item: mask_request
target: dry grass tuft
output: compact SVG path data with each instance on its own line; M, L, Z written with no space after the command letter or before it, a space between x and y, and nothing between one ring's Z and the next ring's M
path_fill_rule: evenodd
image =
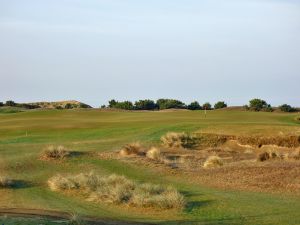
M9 188L13 186L14 184L13 180L6 176L0 176L0 188Z
M141 145L139 144L141 143L131 143L126 145L121 149L119 153L121 156L136 155L143 155L145 154Z
M224 164L222 159L220 157L216 156L211 156L209 157L208 157L203 166L205 168L213 168L223 166L223 164Z
M149 158L155 160L160 160L162 157L160 149L159 149L155 147L152 147L147 151L146 156Z
M284 154L276 150L272 149L271 150L259 153L257 156L257 161L261 161L261 162L271 159L282 159L287 158Z
M164 146L171 148L190 148L194 147L195 143L195 139L192 135L182 132L183 133L169 132L160 138Z
M289 159L300 160L300 148L298 148L296 149L290 153L286 155L288 156L285 158Z
M46 160L58 160L65 159L65 158L70 156L71 154L71 152L67 150L66 149L64 146L56 146L50 145L52 146L48 146L41 154L40 158Z
M144 184L140 184L132 181L123 176L113 175L103 177L90 172L89 174L82 174L71 176L64 176L58 175L53 177L48 180L48 184L51 190L56 191L64 191L72 189L80 190L89 195L87 200L97 202L105 202L117 204L125 204L137 207L153 207L165 209L178 208L176 209L183 208L185 204L184 197L175 189L171 187L166 187L146 183Z

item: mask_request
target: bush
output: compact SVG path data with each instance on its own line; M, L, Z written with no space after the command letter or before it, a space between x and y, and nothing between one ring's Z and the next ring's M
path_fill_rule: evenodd
M296 109L287 104L282 104L284 105L279 106L279 109L284 112L293 112L298 111Z
M82 191L89 196L86 200L98 202L105 202L117 204L125 204L140 207L156 207L166 209L176 208L180 209L184 207L185 203L184 197L175 189L171 187L164 187L159 185L155 185L147 183L141 184L132 181L123 176L114 175L106 176L100 176L93 173L87 174L80 174L72 176L66 176L56 175L48 180L48 184L51 190L55 191L78 190Z
M164 146L171 148L191 148L195 146L195 138L189 134L182 132L183 133L169 132L167 134L161 137L161 140Z
M12 187L14 183L13 180L5 176L0 176L0 188L7 188Z
M140 100L135 102L135 109L140 110L152 110L157 109L157 106L154 101L146 99L147 100Z
M187 106L187 109L192 110L201 110L201 108L200 104L196 101L195 101L191 103Z
M138 143L130 143L132 144L128 144L123 147L120 151L121 152L119 152L121 156L136 155L143 155L145 154L143 150L141 145Z
M202 109L211 110L212 108L211 104L207 102L208 103L206 103L202 105Z
M0 102L0 107L4 106L3 102Z
M185 104L182 102L178 100L172 99L161 99L157 100L156 104L160 110L165 109L170 109L174 108L177 109L181 109L186 108Z
M133 103L129 101L119 102L114 100L110 100L112 101L109 101L109 106L110 108L114 108L128 110L133 110L134 108L133 104L131 104Z
M60 159L60 160L65 158L71 155L71 152L66 150L67 149L63 146L56 146L50 145L52 146L48 146L41 154L41 159L49 160L53 159L56 160Z
M157 160L161 159L161 152L158 148L154 147L153 147L149 149L146 154L147 157L152 159Z
M216 109L226 108L227 106L227 105L224 101L220 101L218 102L214 105L215 110Z
M14 101L10 100L9 100L7 101L6 101L5 105L7 106L11 106L12 107L17 105Z
M270 104L266 104L268 103L264 100L258 99L256 98L249 101L249 108L250 110L259 111L266 111L268 112L273 111L273 110Z
M213 168L223 166L223 161L220 157L216 156L211 156L209 157L208 157L203 166L205 168Z

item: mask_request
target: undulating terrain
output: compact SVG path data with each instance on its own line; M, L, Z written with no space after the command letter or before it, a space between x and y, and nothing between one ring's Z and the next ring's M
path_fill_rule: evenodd
M109 221L154 223L164 225L187 224L296 224L300 224L300 161L295 157L290 159L289 155L299 149L300 123L298 113L256 112L233 110L210 110L205 117L204 111L171 110L161 111L112 111L95 109L39 110L0 112L0 174L14 179L15 185L9 188L0 188L0 221L6 224L68 224L69 220L57 219L72 216L94 221L99 218L99 224L104 224ZM159 184L177 189L185 197L186 205L182 208L163 209L152 207L137 207L126 204L114 204L103 201L86 201L86 195L75 191L60 192L51 190L47 183L50 178L58 174L66 175L92 172L104 177L112 174L121 175L137 183ZM161 137L169 132L183 132L201 135L206 134L213 135L212 139L200 139L198 147L186 148L179 146L172 148L162 145ZM61 145L73 152L78 153L60 160L45 160L40 157L46 147ZM141 154L124 156L119 152L126 144L140 142ZM219 156L223 164L215 168L203 168L206 159L211 156ZM264 161L257 160L257 155L265 152L272 151L281 155ZM154 159L145 156L151 147L159 148L161 156ZM44 218L23 218L22 213L30 210L37 210L31 214L48 215ZM13 208L20 217L10 217L7 210ZM263 144L256 142L260 137Z

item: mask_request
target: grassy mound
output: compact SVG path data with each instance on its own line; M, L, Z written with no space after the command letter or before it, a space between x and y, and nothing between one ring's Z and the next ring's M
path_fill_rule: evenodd
M41 153L40 158L46 160L61 160L66 158L70 156L71 154L71 152L67 150L64 146L56 146L50 145L52 146L49 146Z
M223 161L220 157L216 156L211 156L209 157L208 157L203 166L205 168L213 168L223 166Z
M184 197L175 189L171 187L165 187L148 183L140 184L126 178L127 177L117 175L103 176L97 175L93 173L85 174L82 173L77 175L69 176L56 175L48 180L48 185L52 191L58 191L77 190L89 194L87 200L97 202L105 202L117 204L125 204L137 207L150 207L166 209L176 208L178 209L183 208L185 204Z

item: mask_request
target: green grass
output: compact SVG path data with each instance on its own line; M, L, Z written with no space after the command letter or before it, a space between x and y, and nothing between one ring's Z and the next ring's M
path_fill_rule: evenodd
M0 172L28 183L19 188L11 190L0 190L0 207L14 207L48 209L66 211L79 214L109 218L136 221L154 221L163 224L269 224L300 224L300 198L287 195L280 195L240 191L213 189L190 182L191 178L159 174L149 169L126 164L115 160L106 161L85 156L68 160L64 163L57 163L40 161L36 158L45 146L52 144L61 144L71 149L81 151L110 151L118 149L123 145L135 141L140 141L147 145L158 143L161 136L169 131L184 131L191 132L195 131L212 132L231 134L271 135L292 134L300 135L300 123L295 120L297 114L275 113L263 113L240 111L209 111L205 119L203 111L149 112L111 112L96 110L36 110L19 113L0 113ZM188 207L182 212L162 212L142 211L115 206L83 201L81 196L70 196L59 193L51 192L46 185L47 179L57 173L69 173L88 172L92 170L104 174L118 173L138 181L169 184L176 187L185 194L188 201Z

